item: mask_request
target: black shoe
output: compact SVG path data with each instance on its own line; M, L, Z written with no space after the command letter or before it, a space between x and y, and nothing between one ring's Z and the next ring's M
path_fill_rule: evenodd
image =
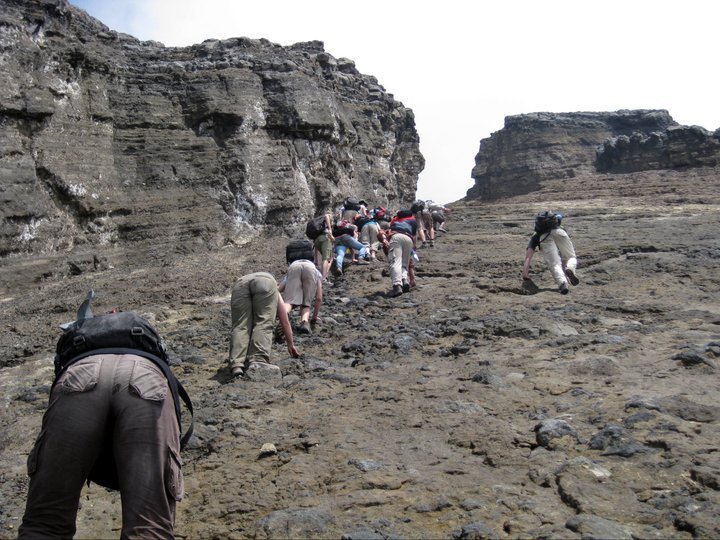
M242 378L244 374L244 370L243 367L238 366L231 368L231 374L232 378Z
M406 282L405 281L402 285L402 291L403 293L407 293L410 292L410 284Z
M312 333L309 321L303 321L298 329L298 333L302 334L309 335Z
M565 270L565 274L572 285L574 286L578 285L580 281L576 275L571 269L567 268Z
M393 298L398 297L403 294L403 289L401 285L394 285L389 297Z
M560 293L564 295L568 294L569 290L567 285L568 284L564 283L560 285L559 288Z

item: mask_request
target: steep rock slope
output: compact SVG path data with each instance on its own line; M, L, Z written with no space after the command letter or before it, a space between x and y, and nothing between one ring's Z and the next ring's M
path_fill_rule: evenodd
M151 260L130 275L117 267L19 287L0 312L0 404L0 537L13 538L22 515L27 483L25 462L46 407L58 324L70 320L89 287L97 291L96 310L137 309L148 316L166 338L177 375L195 399L197 433L183 456L187 497L178 506L177 536L189 538L628 538L714 538L720 536L719 387L716 376L720 360L719 181L706 167L686 171L616 174L610 183L566 183L566 192L543 193L543 203L568 214L564 223L578 250L580 285L561 296L539 255L533 262L530 284L520 280L523 256L538 205L534 194L491 203L472 201L455 205L446 233L430 248L420 249L418 289L393 300L387 296L390 282L381 265L352 266L325 291L323 322L310 336L295 336L303 358L290 360L282 343L273 345L273 359L283 368L283 379L270 382L231 381L226 364L230 326L229 292L237 276L262 269L282 277L286 238L268 235L245 245L189 254L175 266ZM120 497L91 485L84 491L78 524L78 538L117 537L120 521ZM277 454L260 454L264 443L274 444Z

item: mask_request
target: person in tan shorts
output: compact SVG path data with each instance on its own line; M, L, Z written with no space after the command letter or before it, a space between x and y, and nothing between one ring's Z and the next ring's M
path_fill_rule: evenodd
M305 260L297 260L288 265L288 272L279 285L279 290L283 295L285 303L286 317L293 308L299 307L301 322L298 333L311 334L311 325L320 322L319 315L323 297L323 290L322 275L311 261ZM311 305L313 308L312 321L310 315Z
M335 239L332 232L333 227L331 214L325 214L325 231L313 240L315 252L315 265L321 270L323 282L327 282L328 276L333 258L333 244Z

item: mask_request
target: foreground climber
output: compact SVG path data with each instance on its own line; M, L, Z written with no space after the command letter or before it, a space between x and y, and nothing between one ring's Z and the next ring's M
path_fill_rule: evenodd
M529 242L526 252L522 276L524 280L530 280L529 271L532 258L536 249L540 249L562 295L569 293L568 281L573 285L579 285L579 280L576 274L577 260L573 244L565 230L561 228L562 214L556 214L551 211L545 211L537 214L535 222L535 231Z
M27 460L30 482L25 513L19 531L19 539L56 538L72 538L76 531L76 520L83 483L92 481L107 488L120 490L122 505L122 538L174 538L176 503L184 496L183 479L179 454L181 449L178 392L179 384L169 369L163 341L148 322L131 312L119 312L93 317L89 307L92 291L76 321L64 326L65 332L58 342L55 364L57 377L51 389L48 408L43 417L41 432ZM187 442L191 433L190 429L181 442ZM183 401L188 396L182 388Z
M230 369L233 377L248 375L254 371L270 371L279 373L279 368L270 363L270 357L274 323L277 315L280 321L282 331L286 340L288 353L295 358L300 355L294 344L290 321L275 278L267 272L257 272L241 277L233 288L231 298L231 307L232 329L229 358Z

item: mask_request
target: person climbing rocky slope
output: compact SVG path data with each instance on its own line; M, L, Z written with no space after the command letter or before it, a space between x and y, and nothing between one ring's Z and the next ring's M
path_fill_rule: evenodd
M351 267L326 290L322 324L309 336L296 336L301 359L291 360L280 343L272 351L285 376L274 382L231 380L226 364L230 326L229 291L236 278L255 269L283 275L285 237L271 236L209 252L200 246L172 264L150 259L143 265L88 269L58 280L46 279L16 287L2 298L0 456L0 537L12 537L22 515L26 486L25 460L39 428L52 376L52 357L59 324L70 320L88 289L96 290L96 310L135 309L148 316L164 336L176 363L174 370L195 401L195 436L183 455L186 497L178 506L177 536L191 538L518 538L522 537L685 538L720 536L719 390L716 373L720 354L720 244L720 176L715 168L609 175L603 184L594 177L544 183L543 191L492 203L469 201L455 203L447 228L432 247L419 250L418 289L391 300L382 264ZM530 284L521 280L523 256L537 210L560 210L578 252L580 285L560 296L540 259L533 264ZM107 537L118 533L120 521L118 496L91 485L83 495L77 537Z

